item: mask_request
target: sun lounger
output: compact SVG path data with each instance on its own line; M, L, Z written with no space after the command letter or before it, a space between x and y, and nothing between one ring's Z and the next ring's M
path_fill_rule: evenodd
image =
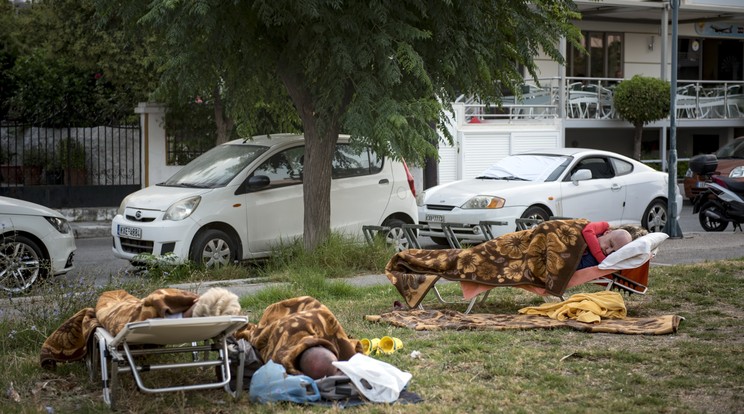
M607 290L614 290L629 294L645 294L647 290L650 260L655 256L658 248L669 236L664 233L657 232L648 234L640 237L610 255L600 265L580 269L574 272L566 287L566 289L588 283L592 283L605 286ZM464 299L469 302L466 313L470 312L476 303L481 303L486 300L489 293L493 286L463 280L460 284ZM546 290L533 286L526 285L518 287L545 297L551 295ZM438 300L443 303L449 303L443 299L435 285L433 289ZM477 300L482 293L482 298Z
M586 246L575 239L587 221L580 219L554 219L537 226L531 223L525 223L525 230L507 234L466 249L453 248L449 250L423 249L409 250L396 253L386 265L385 274L411 308L419 307L429 291L433 290L439 300L446 303L435 286L442 279L460 283L466 300L470 301L469 312L477 300L477 296L495 287L506 286L523 288L538 294L561 297L567 288L589 282L602 283L610 289L620 289L629 293L645 293L648 280L648 263L658 247L669 235L659 232L639 237L612 254L602 264L587 270L575 271Z
M122 331L114 337L104 328L98 327L91 336L87 357L87 363L92 380L100 369L104 401L113 408L115 404L119 372L131 372L138 388L145 393L156 393L224 388L233 397L238 398L242 387L242 372L244 353L239 348L237 383L234 391L230 387L230 363L226 338L249 321L245 316L217 316L215 317L198 317L179 319L152 319L128 323ZM215 376L215 380L210 382L185 384L186 381L173 385L154 386L144 383L143 374L149 371L172 370L184 372L182 378L187 379L192 377L184 370L215 366L221 375ZM175 362L153 363L151 356L163 354L182 354L182 358ZM147 356L147 363L142 362Z

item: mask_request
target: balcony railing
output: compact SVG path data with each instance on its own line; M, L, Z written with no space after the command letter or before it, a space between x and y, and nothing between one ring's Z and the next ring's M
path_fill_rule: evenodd
M483 104L476 100L463 97L455 103L457 124L468 124L498 121L540 120L561 118L583 120L620 119L614 107L613 99L614 89L623 80L614 78L566 78L563 84L559 78L539 79L538 84L527 84L523 86L522 94L518 96L504 96L501 106ZM698 81L692 82L678 81L676 108L677 118L702 120L719 119L744 119L744 82Z

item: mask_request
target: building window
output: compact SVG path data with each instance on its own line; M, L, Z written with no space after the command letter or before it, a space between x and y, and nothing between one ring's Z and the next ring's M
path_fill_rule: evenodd
M586 54L571 46L568 52L568 63L567 72L569 77L623 78L623 33L595 32L582 32L582 45L586 50Z

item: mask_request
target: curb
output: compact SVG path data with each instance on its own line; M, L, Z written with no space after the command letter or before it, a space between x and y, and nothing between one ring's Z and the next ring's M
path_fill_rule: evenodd
M104 237L111 237L111 222L69 222L76 240L77 239Z

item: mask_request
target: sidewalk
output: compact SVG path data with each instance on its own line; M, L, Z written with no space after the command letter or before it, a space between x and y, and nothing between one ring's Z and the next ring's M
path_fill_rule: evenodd
M186 290L194 290L201 294L213 287L222 287L234 293L240 297L254 294L268 287L282 285L278 282L272 283L267 283L262 279L252 278L250 279L242 279L215 281L209 281L194 283L173 284L168 287ZM380 285L390 282L384 274L370 274L357 276L346 279L341 279L356 287ZM439 281L441 283L447 281Z
M111 221L90 221L80 222L72 221L70 224L76 239L86 238L107 237L111 236Z
M115 216L117 211L117 207L100 207L96 208L83 208L59 209L58 211L67 218L72 228L76 238L83 238L106 237L111 236L111 221Z

